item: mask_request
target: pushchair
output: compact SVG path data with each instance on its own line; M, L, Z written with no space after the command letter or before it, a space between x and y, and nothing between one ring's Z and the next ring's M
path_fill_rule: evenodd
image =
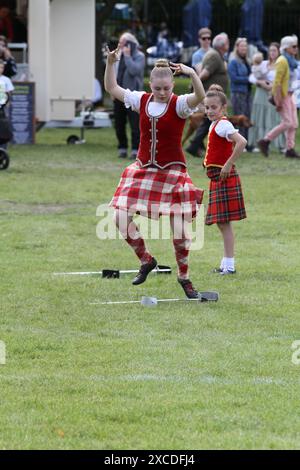
M7 143L12 139L12 131L11 124L7 116L5 111L5 107L8 101L8 94L4 92L0 92L0 170L4 170L8 168L10 160L6 148Z

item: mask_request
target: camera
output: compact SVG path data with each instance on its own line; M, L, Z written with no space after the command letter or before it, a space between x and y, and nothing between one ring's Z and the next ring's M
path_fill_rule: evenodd
M131 41L127 41L125 44L125 46L130 48L130 52L131 54L136 46L135 43L134 43Z

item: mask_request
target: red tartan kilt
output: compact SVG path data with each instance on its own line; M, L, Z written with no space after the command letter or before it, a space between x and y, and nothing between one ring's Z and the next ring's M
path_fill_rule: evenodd
M240 220L246 218L246 214L240 178L236 171L234 165L229 175L224 182L220 178L220 174L221 168L215 167L207 167L207 175L210 179L209 196L209 200L205 223L209 225L217 223L227 223L236 220Z
M119 184L111 201L109 206L127 211L131 214L137 213L148 217L157 219L161 215L182 214L188 221L196 216L203 197L203 190L195 187L185 168L180 165L174 165L170 168L162 169L152 167L144 168L140 168L139 164L135 162L124 169Z

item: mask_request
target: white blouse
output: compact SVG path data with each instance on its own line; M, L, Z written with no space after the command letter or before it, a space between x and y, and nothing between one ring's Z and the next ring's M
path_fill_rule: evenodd
M238 129L234 128L234 127L230 121L224 119L219 121L215 128L215 131L219 137L226 138L229 142L233 140L229 137L234 133L238 132ZM210 126L210 132L215 123L215 121L213 121Z
M126 89L124 97L124 103L126 108L131 108L133 111L140 112L140 107L141 99L142 95L146 93L145 91L131 91L128 89ZM190 116L194 112L196 111L196 108L193 109L188 106L187 99L190 94L179 95L176 104L176 112L179 117L184 119ZM162 103L150 101L148 107L148 113L153 117L161 115L164 111L168 103Z

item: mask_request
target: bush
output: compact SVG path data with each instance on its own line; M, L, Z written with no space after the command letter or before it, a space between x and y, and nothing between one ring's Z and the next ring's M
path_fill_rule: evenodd
M190 79L187 77L175 77L175 83L174 92L177 96L178 95L184 94L189 92L190 83L191 83ZM149 81L149 76L148 76L144 78L144 90L148 92L150 92Z

